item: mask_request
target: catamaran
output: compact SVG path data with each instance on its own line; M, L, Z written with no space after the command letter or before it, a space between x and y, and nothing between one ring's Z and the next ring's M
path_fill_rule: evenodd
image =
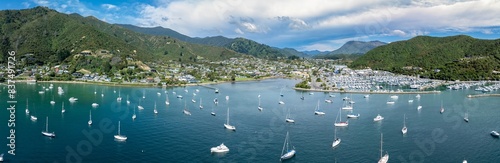
M289 133L287 132L284 143L281 155L280 160L281 161L292 158L295 155L296 151L292 145L292 149L290 149L289 144L291 144L289 138ZM285 147L287 152L288 153L283 153L285 152Z
M214 147L213 147L210 149L211 153L221 153L228 152L229 150L229 148L222 143L221 144L221 145Z
M407 129L405 121L406 120L405 113L404 116L404 125L402 129L403 130L401 130L403 135L407 133Z
M127 137L125 135L121 135L120 131L121 127L120 125L120 121L119 120L118 127L118 134L113 136L115 137L114 138L119 141L123 141L127 140Z
M228 107L227 111L226 124L225 122L224 126L226 129L235 131L236 130L235 126L230 125L229 122L229 107Z
M315 115L325 115L325 113L320 110L319 107L319 99L317 105L317 106L314 112Z
M48 115L46 118L46 130L41 132L42 134L43 135L49 137L55 137L55 133L53 132L48 132Z
M379 163L387 163L389 159L389 156L387 152L386 153L385 155L381 155L383 154L383 147L382 149L383 145L383 135L381 132L381 139L380 144L381 142L380 154L380 158L378 162Z

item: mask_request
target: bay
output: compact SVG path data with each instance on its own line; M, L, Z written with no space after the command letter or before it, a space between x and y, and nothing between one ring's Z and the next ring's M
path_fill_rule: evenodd
M272 79L260 81L207 85L219 89L220 93L216 94L213 89L201 86L175 87L171 88L147 88L53 83L54 88L42 94L37 93L44 87L48 87L50 83L39 83L32 85L21 83L16 84L16 156L7 154L9 147L5 145L0 149L5 159L15 162L204 162L278 162L280 157L286 132L290 132L291 143L298 152L289 162L376 162L380 156L380 133L384 134L383 149L389 153L391 162L459 162L465 158L470 162L500 162L499 140L488 135L491 130L500 130L498 119L500 115L498 98L493 97L475 98L465 98L469 94L475 94L474 90L445 90L438 94L422 94L419 100L413 95L401 94L394 105L386 104L390 94L373 94L368 98L364 98L362 94L346 94L334 93L333 103L324 103L325 99L329 98L328 93L314 92L311 96L308 91L304 93L291 89L299 81L286 79ZM353 113L362 115L357 119L349 119L349 127L337 128L337 135L343 142L336 148L330 148L334 137L334 123L340 108L343 104L342 97L351 97L355 101ZM0 135L4 136L0 143L8 145L9 128L7 124L9 117L9 111L2 108L0 121L5 123L0 129ZM210 154L210 148L221 144L225 144L231 151L222 155ZM55 131L56 138L43 137L40 132L45 130L45 117L49 117L49 131ZM228 108L230 109L230 124L236 127L236 132L226 130L223 126ZM121 133L129 138L123 142L114 141L113 135L117 134L118 121L121 121ZM2 86L0 107L7 108L7 88ZM26 98L31 114L39 117L36 122L31 121L29 115L25 114ZM401 133L404 113L409 133L403 137ZM321 110L327 114L323 116L314 115L314 110L319 100ZM295 123L291 124L284 122L288 108ZM381 122L372 122L377 113L386 118ZM469 124L462 121L465 111L469 112ZM87 125L90 109L92 112L93 125ZM261 98L262 111L257 110L259 94ZM438 114L442 102L446 110L444 114ZM182 111L185 105L192 115L184 115ZM66 92L62 95L57 95L58 85ZM342 110L341 115L344 121L349 111ZM200 97L203 101L204 109L198 109ZM136 108L137 120L132 120L133 109ZM79 100L74 103L67 101L71 97L75 97ZM171 105L165 105L166 91ZM90 105L95 102L101 105L95 109ZM152 113L155 103L159 114ZM214 98L219 99L219 106L213 103ZM146 109L137 111L139 103ZM61 113L62 102L67 112ZM120 103L116 99L119 94L123 99ZM419 112L416 108L419 104L423 106ZM277 104L279 100L285 101L284 105ZM106 122L111 126L109 130L105 127ZM126 104L127 94L131 104ZM183 99L176 98L176 95L183 95ZM190 102L193 96L197 103ZM49 104L51 100L56 101L54 105ZM209 115L212 110L217 116ZM413 103L408 102L409 98L414 99ZM90 137L84 133L92 133ZM304 100L299 99L303 94Z

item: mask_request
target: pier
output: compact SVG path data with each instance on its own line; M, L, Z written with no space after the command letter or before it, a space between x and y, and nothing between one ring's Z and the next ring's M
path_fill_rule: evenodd
M466 97L471 98L486 97L500 97L500 94L477 94L475 95L469 95Z
M294 88L296 90L302 91L321 92L341 93L363 94L437 94L442 92L440 91L406 91L408 92L400 91L392 91L394 92L386 91L360 91L354 90L356 91L350 90L326 90L312 89Z

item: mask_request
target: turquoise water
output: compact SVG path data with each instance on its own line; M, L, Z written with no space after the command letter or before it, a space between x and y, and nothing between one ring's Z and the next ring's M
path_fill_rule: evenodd
M141 88L102 86L82 84L64 84L54 83L54 88L43 94L38 93L44 86L48 87L49 83L39 83L35 85L17 84L17 93L15 156L6 153L10 147L3 145L0 149L6 160L14 162L209 162L279 162L285 134L289 130L291 143L297 151L297 155L288 162L376 162L380 156L380 133L384 134L384 150L390 154L390 162L459 162L466 158L469 162L500 162L499 140L489 136L491 130L500 130L499 121L500 112L498 98L492 97L468 99L466 95L476 93L472 90L447 90L439 94L421 94L421 100L415 99L415 95L400 95L395 105L386 105L389 95L381 94L372 94L368 99L359 94L352 94L354 102L354 112L362 115L357 119L350 119L348 127L337 129L337 136L343 140L337 148L330 148L334 137L334 121L343 103L342 98L351 94L335 94L332 104L325 103L326 93L316 92L312 95L303 92L305 100L300 100L301 93L290 88L299 81L281 79L212 85L220 90L220 94L215 94L213 89L199 86L167 88ZM6 123L0 128L1 144L9 144L9 129L7 125L10 113L4 108L1 112L0 121ZM210 148L219 145L223 143L231 150L222 156L210 154ZM40 132L45 129L45 119L49 116L49 130L57 133L53 139L42 136ZM226 119L226 113L228 106L230 110L230 124L237 126L235 132L224 129L223 125ZM113 137L117 132L118 121L121 121L121 133L129 138L124 142L116 142ZM7 89L2 85L0 106L7 109ZM30 112L39 118L35 123L25 113L26 99L29 99ZM316 117L313 113L319 99L321 108L327 115ZM401 131L403 124L403 113L407 118L408 135L402 136ZM296 123L292 124L284 123L288 108ZM140 111L136 109L137 119L132 121L133 109L140 103L145 109ZM378 113L386 118L381 122L376 123L372 120ZM465 110L469 112L469 124L462 121ZM185 104L192 114L191 116L184 115L182 111ZM283 98L285 105L279 105L280 91L283 87ZM93 126L87 124L90 110L92 110ZM258 111L258 95L261 95L261 104L264 110ZM63 95L57 95L58 85L66 91ZM438 114L442 102L446 110L444 114ZM168 91L170 106L165 104L166 95L164 91ZM68 101L71 96L79 99L75 104ZM191 100L197 88L196 102L192 104ZM155 115L153 109L156 101L159 114ZM204 109L198 108L200 97L203 101ZM60 109L63 101L66 111L63 115ZM176 98L172 91L185 97L182 99ZM215 106L213 102L214 97L219 99L219 105ZM116 102L119 93L123 99L121 103ZM100 104L98 108L90 107L93 102ZM343 121L348 111L341 110ZM127 94L131 102L130 107L126 103ZM424 107L417 112L418 103ZM408 98L413 98L414 103L408 103ZM212 110L218 116L210 116ZM49 103L54 98L55 106ZM229 101L225 101L225 96L229 96ZM92 133L90 138L84 133Z

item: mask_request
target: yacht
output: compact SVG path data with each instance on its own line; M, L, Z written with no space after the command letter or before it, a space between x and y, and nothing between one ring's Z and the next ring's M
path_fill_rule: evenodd
M43 135L49 137L55 137L55 133L53 132L48 132L48 116L46 119L46 130L41 132L42 134Z
M121 127L120 125L120 121L119 120L118 129L118 134L113 136L115 137L114 138L119 141L123 141L127 140L127 137L125 135L121 135L120 131Z
M339 127L344 127L348 126L348 121L342 122L341 119L341 109L339 109L339 114L338 112L337 118L339 118L339 121L334 123L334 126Z
M341 139L339 138L337 138L336 133L336 127L335 130L334 141L332 143L332 148L334 148L338 146L341 142Z
M380 121L381 121L385 118L383 117L382 117L379 113L374 119L375 122Z
M288 149L290 148L289 145L290 144L289 141L289 133L287 132L285 140L282 151L281 155L280 160L281 161L292 158L294 156L295 156L296 151L295 150L293 146L292 145L292 149ZM285 153L284 153L285 151L285 147L287 152Z
M325 115L325 113L319 109L319 101L318 99L318 103L316 108L314 112L315 115Z
M221 145L214 147L213 147L210 149L211 153L219 153L228 152L229 150L229 148L222 143L221 144Z
M379 163L387 163L389 159L389 156L387 152L386 153L385 155L382 155L383 151L382 149L383 143L383 135L381 132L381 139L380 144L381 142L380 154L380 158L378 162Z
M228 107L227 111L226 124L225 122L224 126L226 129L235 131L236 130L235 126L230 125L229 122L229 107Z
M490 133L492 136L497 138L500 137L500 134L496 131L491 131Z

